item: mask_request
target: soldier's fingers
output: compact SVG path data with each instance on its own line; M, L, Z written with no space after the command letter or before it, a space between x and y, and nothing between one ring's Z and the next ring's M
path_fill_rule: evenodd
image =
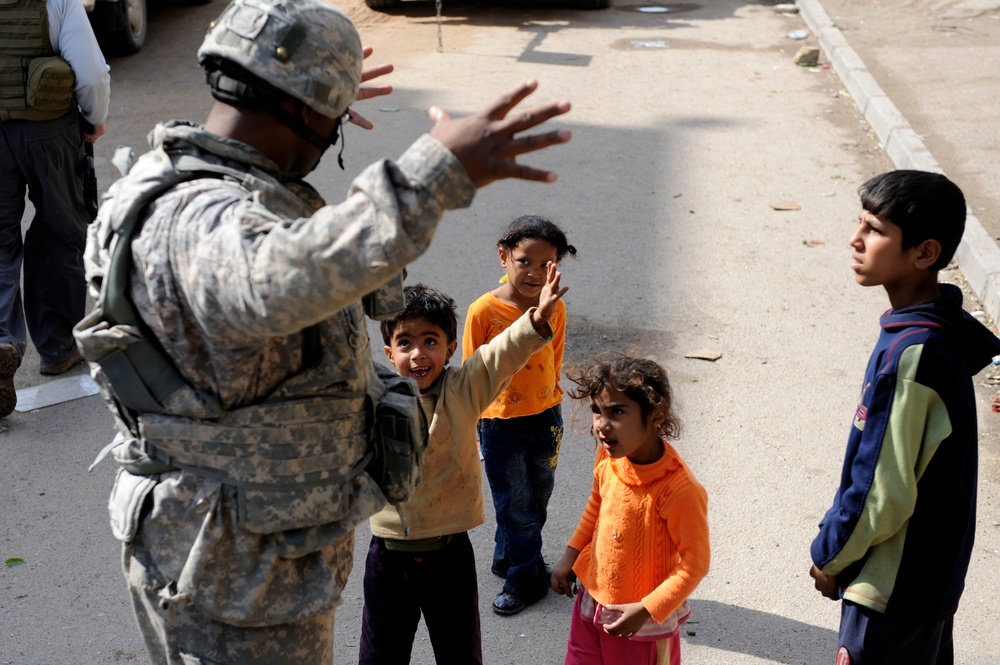
M522 83L501 96L493 102L485 107L481 112L488 118L495 121L504 119L508 113L529 95L537 89L537 81L533 80L529 80Z
M556 181L558 177L556 172L539 169L518 163L511 160L512 161L505 161L501 167L497 169L497 174L499 178L509 178L551 183Z
M394 71L394 66L390 63L384 63L370 68L366 68L362 71L361 80L362 83L378 77L386 75Z
M435 123L438 123L451 120L451 116L445 111L439 107L433 106L428 111L428 115L431 121Z
M505 144L504 149L504 153L512 155L519 155L543 149L570 141L573 135L569 130L561 129L542 133L533 134L512 139Z
M530 108L512 115L504 120L495 123L494 132L506 132L512 135L540 125L553 118L565 114L571 110L571 103L565 100L559 100Z
M391 94L394 88L390 85L383 85L381 86L363 86L359 88L356 97L356 101L361 101L380 96L385 96Z
M351 109L349 116L349 122L364 129L369 130L373 129L374 125L359 113Z

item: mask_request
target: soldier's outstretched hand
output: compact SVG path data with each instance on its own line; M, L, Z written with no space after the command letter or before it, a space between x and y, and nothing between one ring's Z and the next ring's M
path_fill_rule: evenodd
M518 135L570 110L569 101L555 101L511 113L517 105L536 90L537 82L532 80L521 84L475 114L455 119L438 107L431 107L429 114L435 124L430 133L453 153L463 165L477 188L501 179L514 178L553 183L558 178L556 173L527 166L517 162L518 156L570 141L571 133L563 129L518 136Z
M394 69L393 65L388 63L363 68L361 79L362 84L359 88L356 97L356 101L362 101L380 96L385 96L391 94L393 89L389 84L363 85L369 81L391 73ZM349 122L367 130L373 129L374 125L362 115L352 109L348 109L347 114ZM373 52L373 47L365 46L363 50L363 59L368 59Z

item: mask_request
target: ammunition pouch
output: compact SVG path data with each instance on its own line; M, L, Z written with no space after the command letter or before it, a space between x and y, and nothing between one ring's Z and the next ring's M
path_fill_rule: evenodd
M68 62L57 56L32 59L28 66L26 99L28 108L38 112L55 112L64 113L74 107L75 75Z
M385 389L375 405L375 421L376 431L373 442L373 457L365 470L378 485L389 503L396 505L407 501L420 481L420 471L428 440L428 425L420 404L420 392L416 382L409 378L400 377L376 362L377 373Z
M13 56L0 58L0 78L3 84L0 96L0 121L11 119L40 121L53 119L61 116L75 107L75 74L67 61L57 56L52 56L29 58Z

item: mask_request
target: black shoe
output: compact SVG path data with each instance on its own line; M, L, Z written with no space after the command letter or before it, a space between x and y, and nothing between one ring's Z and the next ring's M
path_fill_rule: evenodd
M74 349L72 355L68 358L60 362L52 363L42 362L40 366L40 373L43 375L59 375L64 373L84 360L78 350Z
M492 604L493 610L496 614L503 616L508 616L516 614L522 611L527 607L528 603L516 595L503 590L494 600Z
M507 570L501 571L495 564L491 566L491 573L500 578L505 580L507 575Z
M9 343L0 343L0 417L5 417L14 411L17 401L16 390L14 384L14 376L20 364L20 355L14 345Z

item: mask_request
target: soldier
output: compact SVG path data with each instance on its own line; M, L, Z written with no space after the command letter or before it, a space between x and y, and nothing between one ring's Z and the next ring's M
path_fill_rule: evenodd
M153 663L331 663L334 611L352 564L354 526L383 506L385 496L406 496L371 469L372 454L390 438L373 436L373 422L389 404L373 363L363 315L391 314L392 302L402 305L400 272L426 249L444 211L469 205L477 188L506 177L551 182L556 174L516 163L517 156L570 140L566 130L518 135L570 109L567 102L548 103L505 116L536 88L533 82L522 84L482 111L459 120L433 108L434 127L396 160L373 163L355 180L344 203L328 206L304 180L336 138L349 103L372 92L361 87L363 51L350 19L322 0L235 0L213 24L199 52L215 102L203 127L176 121L157 126L150 136L152 148L111 191L90 234L86 256L88 278L99 302L75 334L122 432L109 447L120 467L109 502L113 532L123 543L123 566L140 630Z
M89 219L83 196L84 141L92 143L104 133L110 94L109 70L80 0L0 0L0 225L0 417L9 415L17 405L13 379L27 345L26 327L41 357L41 374L61 374L82 361L73 338L72 328L85 314L86 291L82 258ZM22 240L25 189L36 213ZM25 266L23 308L20 288L22 262ZM94 126L93 131L82 131L84 121Z

